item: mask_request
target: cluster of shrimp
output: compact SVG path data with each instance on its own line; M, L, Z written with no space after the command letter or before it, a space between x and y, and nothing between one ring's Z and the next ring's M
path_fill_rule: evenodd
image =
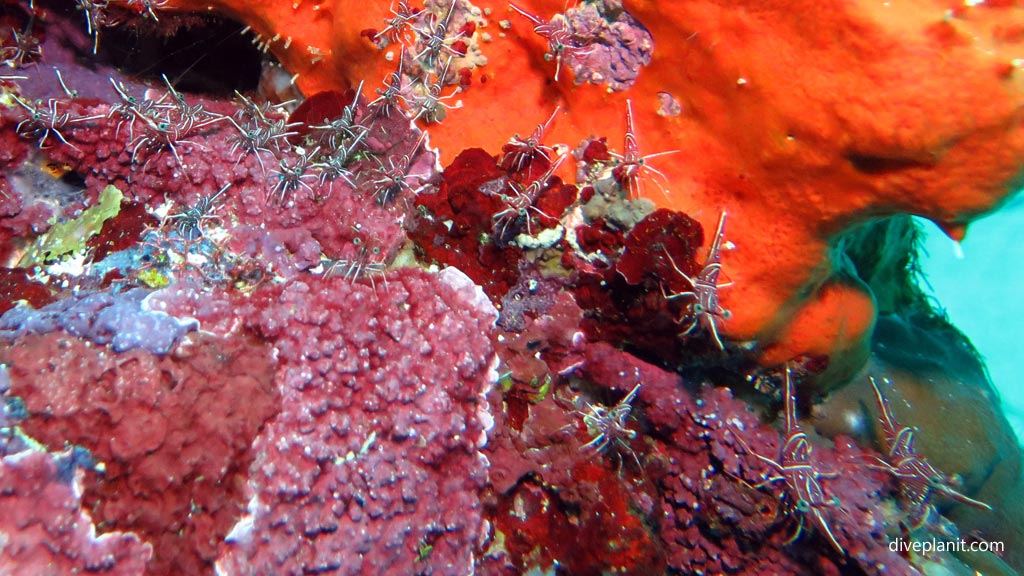
M846 556L846 552L832 526L837 519L845 520L844 527L858 526L838 497L829 496L820 479L836 478L836 472L821 472L814 460L811 442L798 423L792 372L788 363L785 367L783 443L778 459L759 454L750 448L739 430L734 430L735 436L744 450L768 466L772 473L754 488L760 488L778 483L783 487L781 497L790 503L790 513L797 517L798 526L790 542L799 537L806 521L824 538L840 556ZM877 401L878 417L885 440L885 456L866 466L889 472L899 483L906 518L905 529L912 532L926 522L933 509L929 501L931 495L936 494L979 509L991 510L990 506L958 491L950 477L940 472L918 453L914 445L915 429L901 425L895 420L889 403L875 379L871 376L870 380Z
M568 156L556 149L565 147L544 144L544 138L562 108L557 106L548 119L537 126L530 135L524 138L517 133L504 145L498 163L501 168L507 171L509 176L504 187L500 191L488 193L498 199L500 208L492 215L493 225L493 238L498 245L505 245L513 238L524 231L530 237L534 233L533 218L538 217L551 221L560 216L547 214L536 205L543 193L550 188L555 174ZM520 181L515 178L525 178L528 183Z
M78 150L75 131L105 126L123 146L133 173L139 166L143 172L160 157L186 172L196 149L212 150L211 138L225 139L231 146L227 156L237 164L251 155L265 176L267 204L282 206L301 200L296 195L306 192L311 202L323 201L339 181L382 204L390 203L403 194L414 194L425 185L431 174L416 172L414 162L425 141L421 132L419 140L396 139L393 129L402 122L384 125L386 100L365 101L360 86L338 116L307 124L300 135L299 124L289 120L285 104L258 103L242 94L236 94L236 105L231 112L208 110L203 104L187 98L165 76L163 90L148 89L125 80L108 79L116 100L108 107L86 106L57 70L57 80L65 96L37 102L20 96L16 86L10 96L23 113L15 128L21 137L34 139L40 149L61 145ZM174 252L186 263L221 253L219 246L210 246L209 230L219 219L216 212L227 194L231 183L220 183L218 192L201 197L194 203L171 207L161 227L149 235L150 267L173 260ZM352 281L381 275L384 265L383 258L368 246L327 266L327 275L339 275ZM381 149L381 142L390 142L391 149ZM209 267L201 267L205 278Z
M103 115L83 115L72 112L74 99L78 94L68 87L59 70L55 70L58 82L67 98L51 97L45 102L39 100L33 101L27 100L15 94L11 94L11 98L23 109L24 115L16 127L16 133L23 137L36 140L39 148L44 149L52 145L54 139L77 150L64 133L79 127L87 126L89 122L100 119Z
M210 223L221 221L216 213L224 193L231 187L230 182L211 195L201 197L193 204L165 216L158 227L150 227L142 233L139 248L133 252L133 265L127 269L128 277L138 279L152 286L169 282L171 277L186 278L194 275L207 284L221 284L228 281L239 261L223 244L229 238L223 234L211 234Z
M271 105L267 103L258 104L242 94L236 94L237 109L234 115L224 117L234 130L231 140L236 163L251 155L266 174L266 159L277 164L271 171L267 202L285 206L297 193L304 192L319 201L331 196L337 183L342 182L351 189L368 190L378 203L387 204L403 193L414 194L424 186L429 175L411 172L413 160L424 143L423 133L410 150L400 156L382 153L371 148L370 140L388 141L388 135L379 122L388 117L390 103L382 97L368 102L363 96L363 85L359 84L352 94L352 98L336 117L322 119L319 124L305 124L303 135L299 133L300 123L289 122L286 110L292 102Z
M565 16L561 14L556 14L548 21L537 15L529 12L511 3L510 7L534 25L533 31L547 41L548 49L544 56L546 60L555 62L555 69L554 80L558 82L563 64L573 60L577 61L582 59L593 52L592 41L592 34L581 34L574 30Z
M189 104L181 93L176 90L168 78L163 76L166 90L159 98L153 99L132 95L127 87L111 78L110 82L122 102L111 107L109 116L118 118L115 134L127 127L132 162L136 164L141 154L150 157L168 150L180 166L184 166L178 148L183 145L202 148L201 144L189 139L202 130L224 120L223 116L209 112L200 104Z
M121 15L116 12L114 8L121 8L125 14L139 14L154 21L159 21L157 11L166 7L168 0L125 0L113 3L109 0L75 0L76 8L84 14L88 34L93 37L93 50L95 54L98 50L101 29L119 26L122 22Z
M422 119L426 123L440 123L447 115L447 110L462 106L451 101L462 89L458 87L448 94L444 93L446 87L457 82L454 74L450 74L452 60L466 56L467 46L463 38L467 36L466 28L452 31L452 20L459 0L453 0L444 13L439 15L428 9L413 9L406 0L398 0L390 9L392 16L386 20L386 26L374 35L374 40L381 49L391 44L400 44L398 68L385 79L384 87L376 90L378 97L375 101L378 114L388 115L396 111L405 111L414 121ZM410 82L406 80L407 75L416 78ZM407 63L407 51L412 54Z

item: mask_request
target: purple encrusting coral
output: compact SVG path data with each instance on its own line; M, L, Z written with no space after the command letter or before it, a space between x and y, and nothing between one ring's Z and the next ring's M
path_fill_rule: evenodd
M576 83L606 84L610 90L620 91L628 89L651 60L654 49L653 38L640 22L625 10L620 0L601 0L597 2L587 2L567 10L565 16L574 34L587 41L579 57L566 59L566 64L574 73Z
M0 316L0 341L12 342L27 334L46 334L60 329L100 345L109 345L114 352L123 352L135 349L143 349L156 354L166 354L178 343L183 335L198 328L196 320L175 318L161 311L150 310L146 298L152 293L140 287L123 292L116 293L98 292L77 294L35 310L26 306L16 307Z

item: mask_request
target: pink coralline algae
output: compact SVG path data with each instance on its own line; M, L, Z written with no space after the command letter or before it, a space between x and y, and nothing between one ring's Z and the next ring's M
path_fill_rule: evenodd
M134 534L108 531L100 537L81 500L81 471L77 470L72 449L57 455L28 449L13 453L0 450L0 532L0 572L12 576L55 576L82 573L115 576L135 576L144 574L153 549Z
M257 454L248 483L252 492L246 514L227 537L227 548L216 564L221 574L369 574L392 573L468 574L472 572L474 552L486 536L480 492L487 480L486 462L480 452L492 421L483 397L492 380L493 355L488 335L495 320L493 309L462 273L451 271L438 277L411 271L390 279L387 290L349 284L341 279L298 281L262 292L250 303L253 328L276 343L282 410L267 423L253 447Z
M276 410L269 349L237 337L228 339L195 334L168 356L158 356L141 349L118 353L105 346L59 331L21 336L16 346L0 345L0 363L10 366L11 386L7 396L23 406L25 420L19 424L30 436L51 447L62 447L68 443L86 448L104 467L104 474L88 473L83 479L83 503L101 527L138 533L157 550L149 573L201 573L201 566L214 559L220 542L246 503L241 490L251 457L249 448L259 428Z
M622 5L621 0L604 0L597 2L590 2L566 10L565 17L574 34L586 40L580 57L567 59L567 65L573 71L576 83L606 84L610 90L621 91L632 86L642 69L650 63L654 49L654 42L651 35Z

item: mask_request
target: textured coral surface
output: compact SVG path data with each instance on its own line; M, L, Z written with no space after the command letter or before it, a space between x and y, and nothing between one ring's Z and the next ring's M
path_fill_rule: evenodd
M304 572L350 574L408 573L471 574L474 549L484 536L479 493L486 479L486 462L479 453L490 421L482 396L489 385L492 356L487 332L495 317L486 309L474 309L475 291L464 275L453 271L438 280L425 274L411 273L390 281L387 293L379 295L369 286L353 286L341 279L325 282L297 282L258 295L248 316L259 334L277 341L282 407L252 445L257 454L249 484L253 490L246 517L239 520L216 567L223 574L288 574L300 567Z
M72 451L56 458L43 452L25 451L8 455L5 450L0 462L0 507L4 512L0 521L0 536L3 540L0 558L3 573L15 576L52 576L81 573L113 575L143 575L153 550L135 535L109 531L97 537L95 528L81 501L81 480Z
M86 476L84 497L96 520L108 529L137 532L156 546L152 569L195 573L216 556L218 546L245 504L244 481L252 457L248 449L261 425L276 411L267 347L247 345L244 341L193 337L171 356L160 357L141 351L120 353L56 331L44 335L19 338L17 347L5 347L0 361L11 366L12 393L22 399L33 418L22 427L35 438L54 448L69 443L86 448L106 466L102 476Z

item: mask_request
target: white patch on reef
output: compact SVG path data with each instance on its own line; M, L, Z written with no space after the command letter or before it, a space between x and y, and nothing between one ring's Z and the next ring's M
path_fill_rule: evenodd
M586 225L586 219L580 206L576 206L563 220L565 231L565 238L568 243L577 256L591 263L598 262L605 264L609 264L604 255L599 252L588 253L580 247L576 231L577 227Z
M258 500L255 495L250 502L248 512L238 520L231 530L224 538L224 543L231 545L237 545L244 548L251 544L254 531L254 512L258 506ZM234 573L226 569L224 564L228 559L226 554L222 553L214 565L215 573L218 576L226 576Z
M477 417L482 425L482 430L480 436L476 442L477 449L482 449L487 445L488 439L488 433L495 427L495 421L493 416L490 412L490 405L486 397L489 391L490 386L479 394ZM495 353L486 373L487 382L492 386L496 385L499 381L501 376L498 370L500 363L500 358Z
M51 276L58 276L62 275L79 276L85 272L86 256L85 251L77 251L69 257L64 258L46 268L47 274Z
M23 460L33 454L40 451L45 452L45 448L38 448L34 446L30 446L25 449L15 453L0 458L0 461L5 465L18 465Z
M162 204L152 209L151 214L161 220L166 219L170 213L173 206L171 202L166 200Z
M230 234L224 227L212 227L203 231L203 236L209 240L214 244L220 244L230 238Z
M488 315L492 316L492 324L497 322L499 313L481 287L475 284L466 274L456 267L447 267L438 274L438 278L441 282L454 290L467 304Z
M240 518L225 537L224 541L228 543L234 543L244 545L251 541L254 529L254 517L259 508L259 498L255 494L249 501L246 514Z
M151 314L156 314L164 316L173 320L180 327L184 328L195 327L196 331L200 329L200 323L198 319L193 317L176 317L169 314L162 308L166 308L166 303L153 297L163 292L163 290L159 290L150 293L143 298L140 304L140 309ZM168 288L164 290L170 290L176 288Z
M513 243L526 250L541 249L541 250L550 248L556 245L565 235L565 228L560 225L553 228L546 229L534 236L523 234L518 235L515 239Z

